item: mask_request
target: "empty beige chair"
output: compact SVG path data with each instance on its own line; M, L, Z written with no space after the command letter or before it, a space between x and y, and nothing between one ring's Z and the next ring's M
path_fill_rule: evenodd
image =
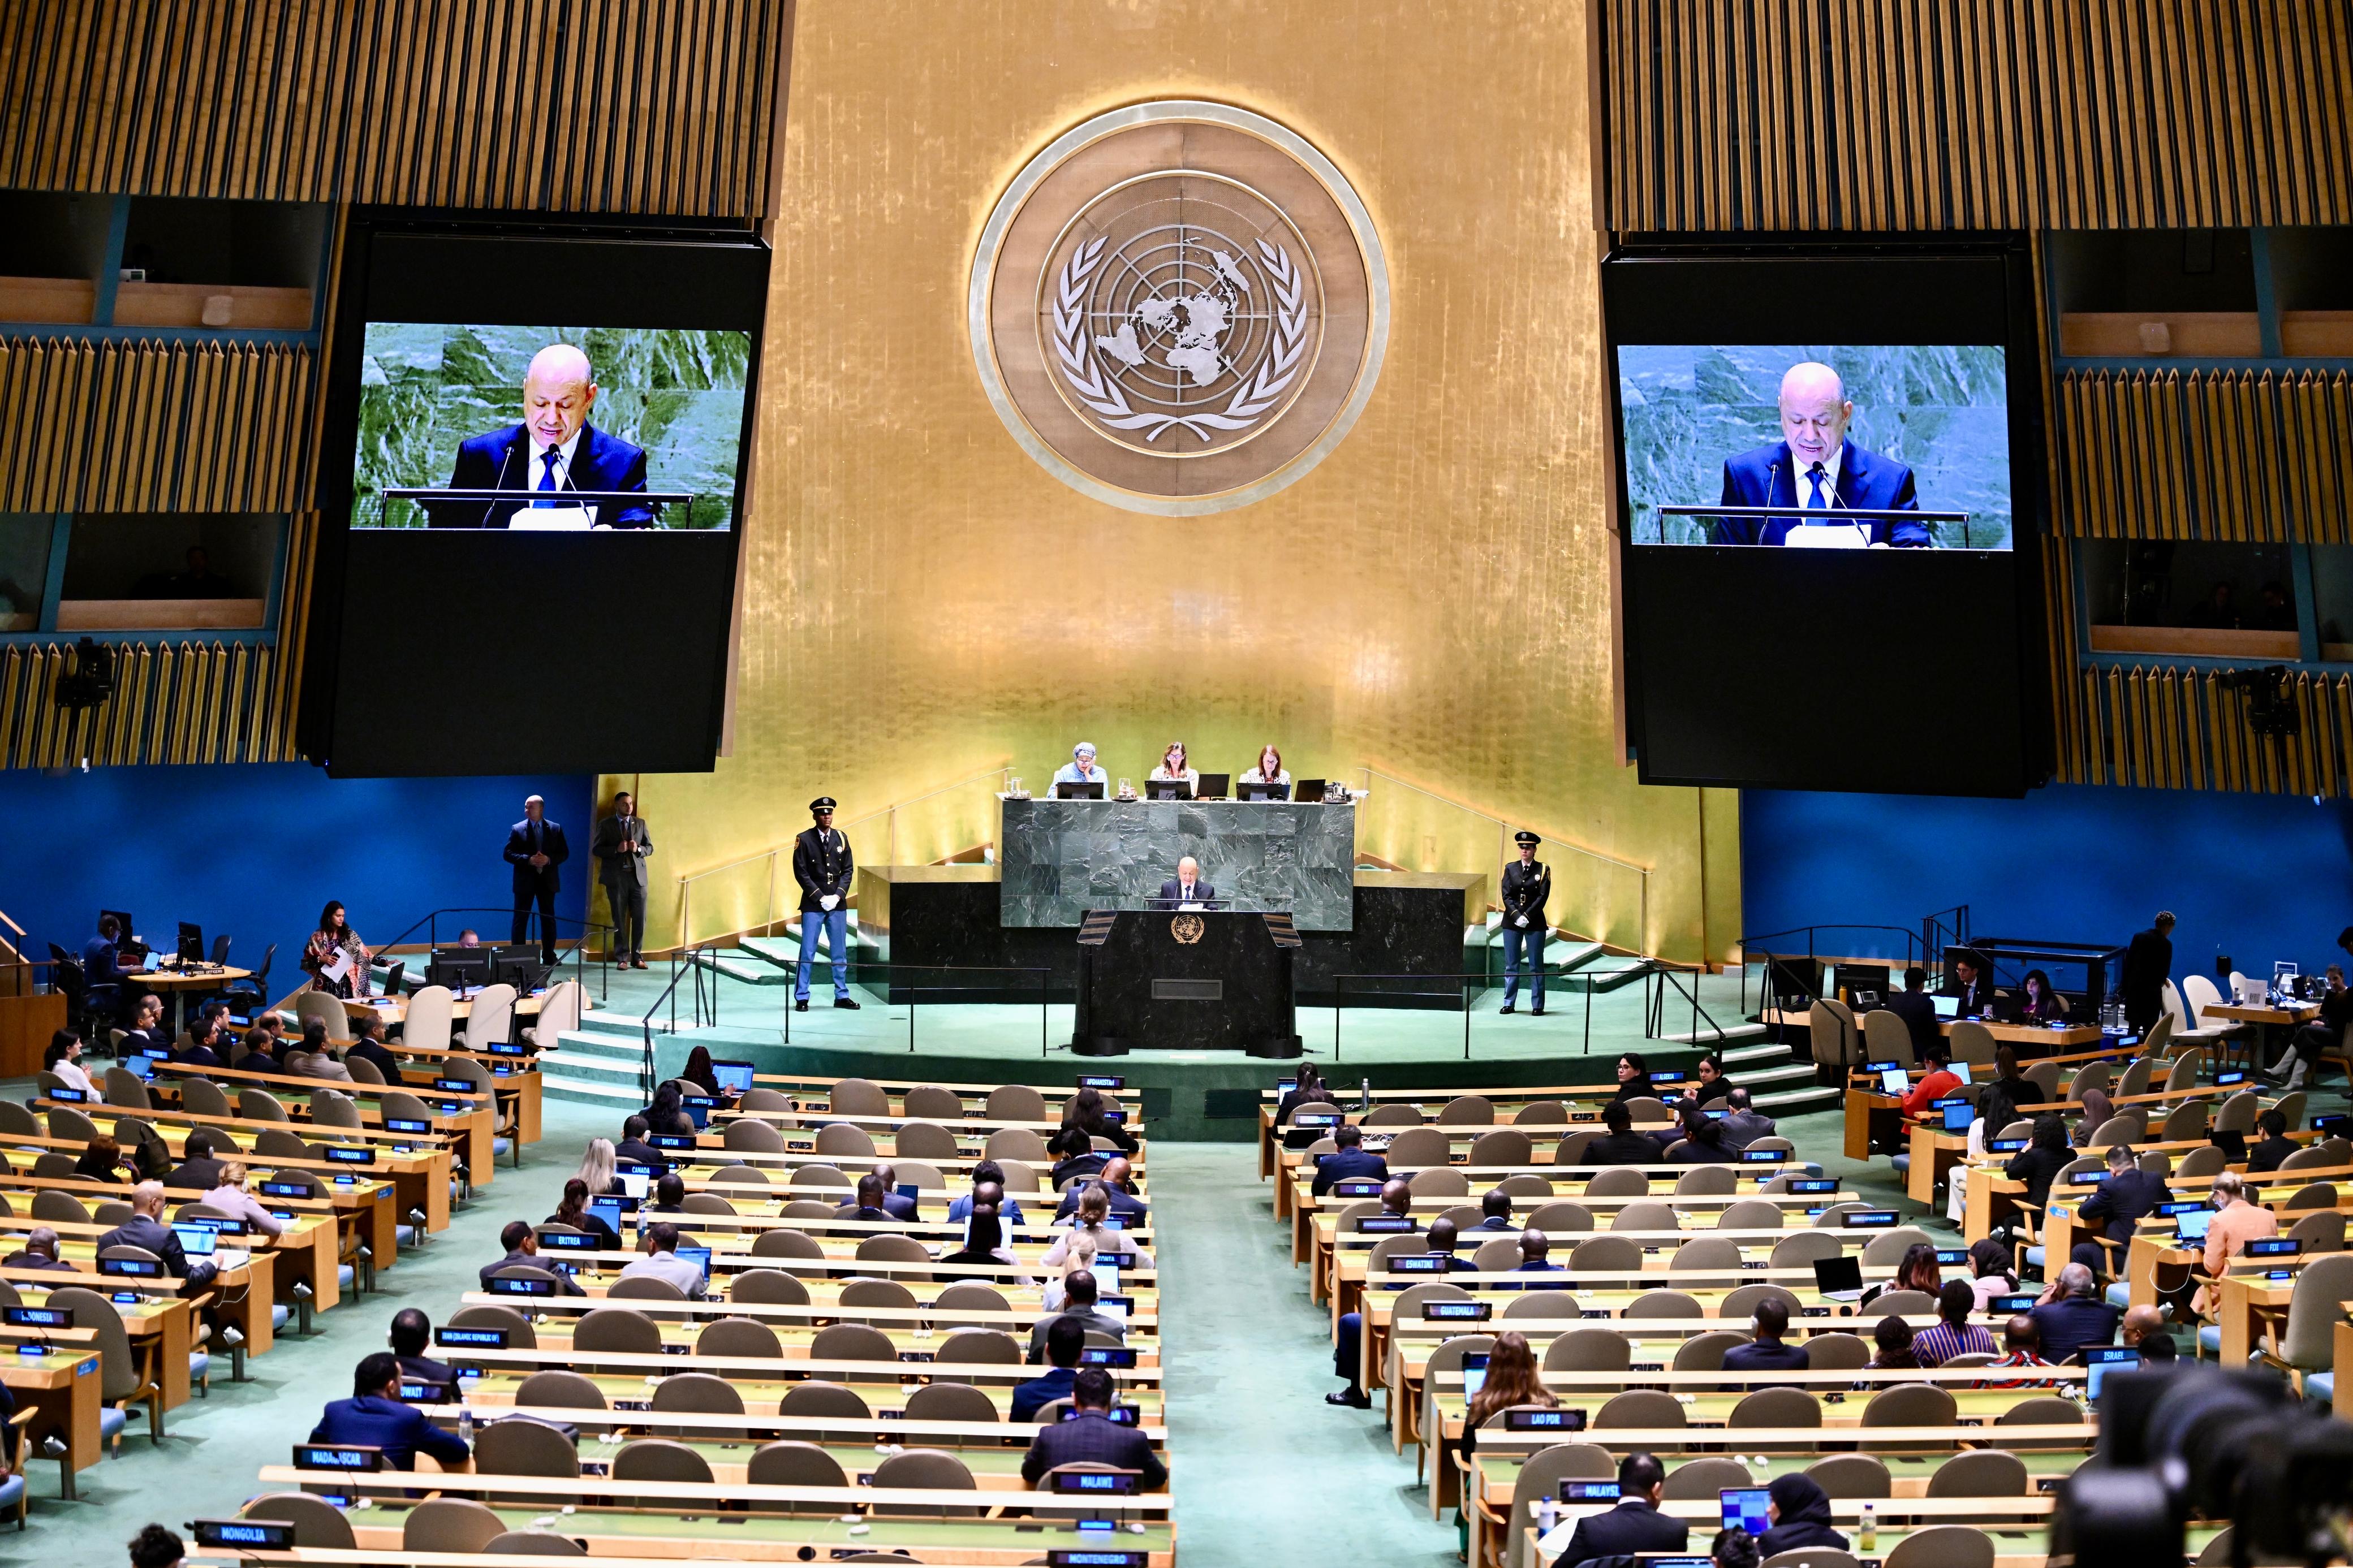
M312 1122L320 1126L352 1131L362 1130L364 1123L358 1106L354 1100L337 1090L322 1087L312 1090L310 1099Z
M1512 1125L1518 1127L1552 1127L1567 1125L1571 1114L1566 1103L1557 1100L1532 1100L1522 1107L1512 1118Z
M905 1408L905 1419L911 1422L955 1421L958 1422L997 1423L1004 1418L988 1394L978 1387L960 1383L930 1383L920 1387L909 1395ZM943 1355L942 1360L952 1362L960 1359Z
M896 1346L886 1332L868 1325L844 1322L832 1324L818 1331L811 1342L809 1355L813 1361L853 1361L895 1363L897 1356Z
M1547 1346L1543 1357L1544 1372L1623 1372L1631 1364L1631 1346L1626 1336L1614 1331L1597 1328L1580 1328L1560 1334Z
M1875 1268L1892 1268L1900 1262L1905 1252L1913 1246L1931 1243L1931 1238L1924 1232L1913 1226L1900 1226L1876 1234L1865 1244L1861 1254L1861 1263L1866 1270Z
M1822 1406L1817 1395L1805 1390L1792 1387L1759 1389L1742 1397L1733 1408L1726 1421L1731 1427L1749 1426L1810 1428L1822 1426Z
M850 1483L839 1461L820 1445L800 1440L781 1440L765 1444L753 1454L746 1466L746 1481L756 1486L843 1487ZM807 1502L783 1505L788 1512L831 1513L839 1508L839 1503Z
M989 1134L985 1148L986 1157L1001 1162L1012 1158L1038 1164L1050 1160L1044 1139L1032 1130L1023 1127L1004 1127Z
M1947 1038L1955 1059L1989 1067L1994 1064L1997 1042L1990 1030L1984 1024L1972 1020L1956 1020Z
M1687 1459L1668 1472L1662 1494L1668 1500L1682 1500L1715 1498L1722 1490L1753 1486L1753 1478L1746 1467L1738 1460L1718 1456Z
M799 1279L779 1270L765 1268L737 1272L729 1281L726 1297L730 1302L752 1304L808 1305L809 1298L807 1287Z
M47 1224L65 1224L82 1225L90 1223L90 1212L79 1198L69 1193L51 1188L35 1190L29 1206L30 1218Z
M1445 1167L1451 1161L1451 1142L1448 1133L1435 1127L1407 1128L1396 1134L1385 1153L1386 1162L1392 1171L1415 1167Z
M950 1283L934 1299L931 1323L935 1331L963 1327L1002 1327L1001 1321L992 1322L963 1314L1006 1313L1012 1310L1007 1298L996 1288L983 1281L966 1279Z
M902 1098L902 1114L909 1118L919 1118L936 1122L962 1120L965 1113L961 1094L939 1085L921 1085L907 1089Z
M607 1289L607 1300L637 1300L682 1303L687 1299L679 1287L668 1280L648 1276L620 1278Z
M1842 1454L1828 1457L1807 1466L1803 1473L1815 1481L1831 1500L1886 1499L1892 1497L1892 1476L1883 1461L1873 1456L1860 1454Z
M1466 1196L1470 1190L1469 1179L1461 1171L1442 1165L1433 1165L1415 1172L1408 1180L1409 1187L1415 1197Z
M913 1289L901 1280L878 1278L852 1279L844 1283L839 1298L845 1321L871 1322L886 1330L913 1321L906 1314L913 1310L918 1303ZM860 1311L882 1309L889 1315L872 1319L857 1316Z
M1844 1250L1841 1237L1836 1231L1817 1228L1784 1237L1776 1243L1768 1259L1768 1266L1773 1268L1805 1268L1823 1258L1837 1257Z
M1678 1177L1673 1191L1678 1195L1728 1195L1736 1190L1737 1177L1733 1165L1720 1163L1694 1165Z
M1953 1394L1941 1385L1926 1384L1900 1384L1879 1389L1869 1396L1860 1419L1862 1426L1948 1426L1956 1424L1957 1404Z
M2117 1079L2114 1098L2128 1098L2149 1092L2149 1083L2156 1064L2153 1058L2144 1055L2131 1061ZM2168 1084L2167 1093L2179 1092Z
M926 1121L907 1122L897 1130L894 1146L894 1158L905 1160L944 1161L954 1162L961 1156L955 1134L938 1123Z
M741 1394L727 1379L710 1373L677 1373L656 1382L650 1404L655 1412L708 1414L745 1414ZM720 1440L741 1440L741 1431L731 1431L720 1436Z
M1411 1104L1390 1103L1377 1107L1360 1118L1359 1125L1366 1127L1403 1127L1421 1125L1425 1120L1421 1111Z
M783 1359L784 1350L776 1332L767 1322L754 1319L732 1316L712 1321L702 1329L695 1341L694 1353L700 1357L721 1357L764 1361Z
M659 1437L640 1437L625 1443L612 1458L610 1474L614 1479L622 1480L708 1484L715 1479L708 1460L698 1451L683 1443Z
M136 1075L122 1068L110 1066L105 1071L102 1081L102 1094L107 1104L132 1110L150 1110L153 1104L146 1084Z
M828 1096L828 1108L832 1114L847 1116L887 1117L892 1114L887 1091L874 1081L861 1078L844 1078L832 1084Z
M1000 1327L967 1327L951 1331L939 1342L938 1361L952 1365L1020 1365L1023 1359L1024 1344Z
M1648 1194L1650 1186L1647 1175L1641 1170L1630 1166L1614 1166L1599 1172L1586 1184L1585 1195L1591 1197L1641 1197Z
M2253 1132L2261 1107L2259 1097L2253 1091L2241 1091L2224 1100L2215 1113L2212 1126L2215 1131L2233 1131L2245 1134Z
M1936 1525L1912 1531L1897 1543L1884 1560L1884 1568L1992 1568L1997 1555L1992 1539L1978 1529L1957 1525Z
M444 1498L424 1500L411 1508L402 1522L402 1549L413 1552L475 1553L484 1552L491 1542L507 1531L499 1515L483 1503L469 1499Z
M629 1309L600 1308L586 1312L575 1326L573 1346L582 1352L662 1353L661 1331L655 1322L641 1312Z
M1923 1291L1913 1289L1884 1290L1858 1314L1870 1320L1891 1316L1921 1316L1933 1314L1936 1309L1936 1299Z
M912 1237L891 1233L866 1236L860 1239L854 1254L857 1260L863 1262L927 1262L932 1256L922 1243Z
M815 1152L827 1157L845 1157L859 1161L871 1161L875 1157L876 1148L873 1139L864 1128L849 1122L832 1122L818 1130L815 1142Z
M2015 1455L1998 1448L1981 1448L1956 1455L1940 1465L1929 1479L1927 1497L2000 1497L2026 1495L2030 1489L2030 1478L2026 1467Z
M535 1022L525 1026L519 1031L522 1042L542 1049L555 1047L563 1033L578 1028L585 1005L585 992L579 981L566 979L551 985L542 998L541 1008Z
M1768 1283L1758 1283L1738 1287L1727 1292L1718 1304L1716 1315L1727 1321L1737 1321L1751 1318L1759 1303L1769 1299L1780 1301L1793 1321L1801 1315L1801 1300L1795 1292L1785 1287Z
M1718 1279L1688 1280L1683 1282L1702 1289L1718 1288L1729 1289L1737 1287L1742 1268L1742 1255L1738 1245L1730 1239L1719 1237L1703 1237L1680 1245L1672 1256L1670 1266L1676 1270L1713 1269L1722 1271Z
M1694 1298L1683 1292L1671 1289L1654 1289L1641 1294L1629 1302L1620 1316L1634 1320L1682 1318L1698 1318L1705 1315L1701 1303Z
M2113 1081L2113 1073L2110 1064L2103 1059L2084 1064L2068 1079L2062 1092L2064 1099L2070 1101L2081 1101L2087 1091L2094 1089L2107 1092Z
M1742 1200L1727 1205L1719 1215L1715 1226L1720 1230L1779 1230L1785 1223L1784 1214L1779 1205L1762 1198ZM1709 1169L1730 1170L1729 1166L1714 1166Z
M1482 1134L1472 1142L1467 1162L1472 1167L1516 1166L1531 1163L1533 1159L1533 1142L1529 1134L1514 1128L1499 1128Z
M310 1023L318 1022L324 1026L330 1039L345 1040L352 1037L349 1017L342 999L323 991L306 989L296 994L295 1010L300 1025L307 1026Z
M681 1203L684 1213L719 1216L733 1216L738 1213L733 1204L726 1198L712 1193L694 1192L684 1194Z
M587 1557L587 1548L576 1540L549 1531L524 1530L505 1531L495 1537L481 1549L483 1554L492 1556L535 1556Z
M322 1157L312 1146L286 1128L264 1127L255 1134L254 1151L257 1154L269 1159L306 1159Z
M1582 1318L1582 1305L1571 1291L1565 1289L1532 1289L1514 1297L1498 1316L1504 1320L1569 1320Z
M976 1490L976 1483L964 1461L953 1453L936 1449L913 1448L889 1456L872 1472L871 1486L878 1494L893 1489L949 1490ZM980 1507L929 1503L900 1505L876 1501L873 1511L878 1515L976 1516L986 1510Z
M727 1121L722 1139L723 1146L728 1151L744 1153L781 1153L785 1152L785 1142L782 1133L769 1123L753 1119L740 1117Z
M1554 1191L1551 1182L1544 1177L1525 1171L1504 1177L1495 1187L1517 1199L1522 1198L1550 1199Z
M855 1184L845 1171L831 1163L813 1163L800 1167L791 1174L786 1184L788 1190L797 1194L825 1196L834 1193L853 1191Z
M512 984L501 982L482 988L472 996L468 1017L458 1042L459 1047L475 1053L487 1053L492 1045L510 1043L514 1037L514 1022L517 990Z
M1545 1231L1549 1237L1572 1232L1590 1232L1596 1227L1592 1211L1582 1205L1566 1200L1546 1203L1530 1213L1525 1222L1528 1226Z
M1613 1232L1641 1233L1675 1231L1678 1227L1678 1217L1672 1208L1663 1202L1638 1201L1623 1205L1612 1218L1609 1229Z
M2182 1158L2176 1168L2177 1175L2186 1178L2211 1177L2226 1168L2227 1155L2222 1149L2210 1144L2189 1152Z
M1810 1371L1834 1371L1861 1370L1872 1357L1872 1347L1857 1335L1850 1332L1836 1331L1812 1334L1805 1342Z
M1050 1120L1043 1096L1034 1088L1018 1085L1006 1085L992 1090L987 1098L984 1114L988 1120L1012 1121L1042 1122Z
M2284 1234L2303 1243L2302 1250L2305 1255L2344 1251L2347 1216L2341 1212L2327 1210L2306 1214L2295 1221Z
M1851 1011L1829 999L1818 999L1807 1009L1810 1055L1818 1068L1842 1075L1844 1071L1862 1059L1862 1036Z
M763 1115L777 1112L792 1112L797 1107L792 1097L779 1090L764 1087L755 1087L740 1095L735 1109L744 1113Z
M1501 1272L1515 1268L1521 1258L1520 1243L1514 1236L1501 1236L1482 1243L1478 1247L1472 1258L1474 1268L1481 1272Z
M1835 1064L1842 1067L1859 1064L1862 1060L1883 1061L1893 1060L1907 1069L1916 1066L1916 1056L1909 1027L1898 1015L1883 1008L1862 1014L1861 1020L1863 1037L1862 1052L1852 1060ZM1818 1048L1815 1058L1819 1063L1822 1058Z
M1683 1405L1670 1394L1655 1389L1627 1390L1613 1396L1599 1407L1590 1423L1594 1429L1678 1429L1686 1426Z
M487 1423L477 1429L473 1453L475 1469L483 1474L547 1477L578 1477L579 1457L572 1439L555 1427L535 1420L512 1418Z
M306 1493L272 1493L252 1499L239 1510L239 1517L293 1524L296 1547L356 1551L355 1536L345 1515L322 1498Z
M2168 1142L2187 1142L2205 1137L2207 1131L2209 1110L2207 1101L2201 1099L2188 1100L2175 1107L2167 1116L2163 1124L2161 1137ZM2252 1101L2254 1096L2247 1095L2242 1097ZM2248 1123L2252 1127L2252 1115Z
M2343 1320L2342 1301L2353 1297L2353 1254L2340 1251L2310 1259L2299 1272L2293 1287L2285 1317L2260 1320L2264 1330L2261 1348L2265 1363L2287 1371L2300 1390L2308 1374L2333 1371L2333 1326Z
M514 1402L522 1407L543 1406L600 1410L607 1408L607 1403L600 1388L592 1380L578 1373L565 1371L542 1371L526 1377L518 1386Z
M790 1384L779 1405L779 1415L799 1418L844 1419L864 1422L872 1419L870 1408L855 1390L835 1382L812 1381ZM875 1440L871 1432L851 1429L832 1433L818 1431L809 1435L818 1440L868 1444ZM821 1512L836 1512L835 1506L817 1509Z
M783 1228L772 1228L760 1233L751 1249L754 1256L765 1258L822 1260L826 1256L823 1247L816 1238L804 1232Z
M1599 1235L1579 1242L1571 1254L1569 1267L1573 1273L1630 1274L1639 1272L1642 1265L1642 1252L1639 1243L1622 1237Z
M1441 1109L1436 1120L1440 1126L1490 1126L1495 1122L1494 1108L1492 1100L1482 1095L1465 1094L1455 1098Z
M100 1135L100 1129L87 1115L68 1106L57 1106L47 1112L47 1133L53 1138L86 1143Z

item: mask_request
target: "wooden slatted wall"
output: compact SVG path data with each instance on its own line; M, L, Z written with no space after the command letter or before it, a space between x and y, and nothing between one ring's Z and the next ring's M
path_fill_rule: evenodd
M756 217L768 211L771 132L789 37L792 0L18 0L0 21L0 187L491 208Z
M1626 231L2227 226L2353 222L2353 10L2341 0L1596 0L1602 6L1606 213L1610 228Z
M273 344L105 342L0 337L0 511L293 511L308 505L314 354L307 346Z
M55 683L68 670L72 640L0 647L0 768L70 767L86 756L92 766L294 761L293 730L318 513L298 513L290 531L289 565L275 641L268 646L206 640L203 634L159 635L117 647L117 689L114 697L76 725L54 701Z

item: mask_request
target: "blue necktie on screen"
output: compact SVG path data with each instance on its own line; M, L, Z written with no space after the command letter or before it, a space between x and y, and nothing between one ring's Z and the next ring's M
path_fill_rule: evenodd
M559 447L551 447L543 455L543 473L536 488L537 491L553 492L558 489L555 466L560 459L561 454ZM554 502L540 500L531 503L534 509L554 507Z
M1807 476L1811 486L1811 493L1806 504L1808 510L1823 509L1826 505L1822 487L1825 475L1823 465L1817 463L1809 469Z

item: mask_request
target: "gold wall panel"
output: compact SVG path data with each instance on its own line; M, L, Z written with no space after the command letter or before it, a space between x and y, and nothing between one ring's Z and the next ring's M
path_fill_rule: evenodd
M2336 796L2353 796L2353 678L2299 671L2291 678L2290 693L2300 718L2299 734L2278 740L2257 735L2248 724L2246 694L2223 688L2211 670L2136 667L2080 669L2073 677L2078 690L2063 734L2061 779L2068 783Z
M776 85L790 42L792 0L19 0L0 28L0 186L179 195L747 216L765 211Z
M2339 0L1594 0L1601 8L1608 145L1602 165L1609 227L1624 230L2040 228L2337 224L2353 221L2353 13Z
M291 511L307 506L315 353L301 345L79 341L20 337L0 339L0 510L17 511Z
M0 768L69 768L86 756L91 766L296 761L292 733L319 520L316 512L297 513L289 531L288 561L274 641L261 645L206 641L203 633L154 633L115 643L117 688L113 697L73 725L54 702L56 682L69 666L75 638L0 647Z
M746 538L733 751L713 775L645 777L638 787L659 845L650 926L666 942L677 932L675 877L763 849L806 826L808 797L835 794L849 818L1011 760L1034 790L1082 737L1096 742L1113 774L1141 778L1170 738L1187 740L1198 765L1239 772L1271 739L1295 774L1347 775L1368 764L1483 810L1652 868L1646 930L1631 896L1613 891L1597 936L1685 958L1729 950L1738 931L1736 801L1724 793L1642 788L1612 757L1609 453L1600 365L1585 25L1578 8L1533 0L1366 0L1339 14L1316 0L975 0L955 7L952 44L925 0L806 0L797 7ZM965 330L965 285L977 233L1006 182L1056 135L1113 106L1176 96L1229 101L1281 121L1333 158L1367 204L1389 255L1395 301L1386 368L1354 433L1298 485L1232 514L1175 521L1125 513L1068 490L1015 446L980 391ZM1500 865L1492 823L1457 811L1390 847L1409 868L1489 871ZM768 879L758 863L697 889L694 927L709 932L762 919ZM968 816L990 833L984 793Z

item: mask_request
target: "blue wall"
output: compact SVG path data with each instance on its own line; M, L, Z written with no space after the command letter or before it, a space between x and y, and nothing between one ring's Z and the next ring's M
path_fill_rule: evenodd
M1743 930L1750 934L1831 921L1917 926L1924 915L1968 903L1976 934L2124 942L2161 907L2177 912L2175 974L2212 973L2215 953L2229 952L2243 973L2267 973L2274 959L2294 959L2310 969L2340 957L2333 940L2353 919L2353 803L2292 796L2053 785L2015 801L1762 791L1743 792ZM1826 937L1823 951L1885 951L1831 944Z
M148 942L169 949L181 919L234 937L230 962L255 967L270 942L280 944L269 989L280 995L298 984L300 951L327 899L341 899L362 939L381 945L430 910L451 906L511 907L510 874L501 852L525 795L540 793L572 843L557 912L580 917L594 872L586 853L593 776L339 780L303 763L258 765L105 768L58 776L0 771L0 907L26 929L37 957L52 940L78 954L102 907L127 910ZM504 919L477 916L486 937L506 938Z

